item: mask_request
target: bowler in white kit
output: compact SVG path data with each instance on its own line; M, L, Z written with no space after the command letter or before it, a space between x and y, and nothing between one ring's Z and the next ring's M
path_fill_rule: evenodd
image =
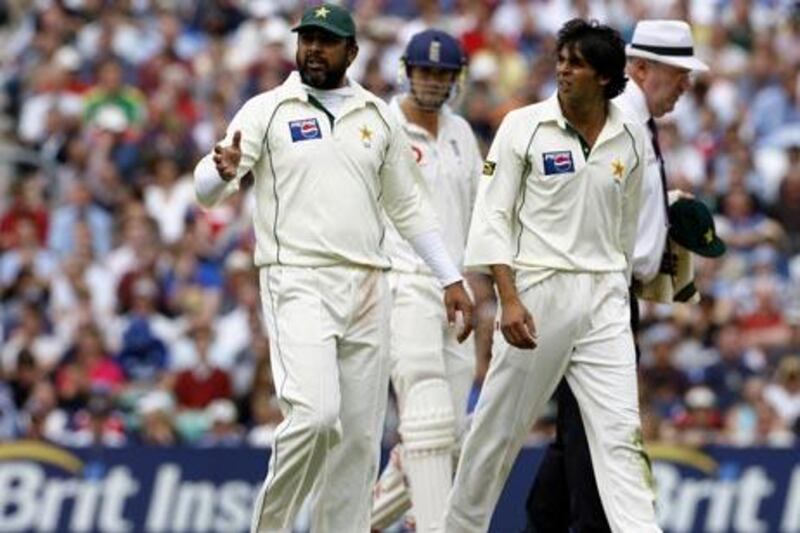
M495 351L462 452L452 492L447 505L444 530L448 533L487 531L495 504L529 430L564 375L577 399L585 426L600 496L613 532L658 532L649 464L642 446L633 342L629 321L628 287L639 208L647 133L610 101L624 89L625 45L618 33L609 27L576 19L566 23L558 33L557 93L546 101L510 112L502 122L485 165L485 184L479 193L469 235L465 261L468 267L491 268L501 302L501 328L506 344Z

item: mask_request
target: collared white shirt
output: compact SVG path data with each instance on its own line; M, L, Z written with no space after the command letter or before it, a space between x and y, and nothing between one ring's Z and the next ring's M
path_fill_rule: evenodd
M531 283L549 276L556 271L593 272L629 272L629 262L633 249L639 206L645 148L647 137L642 127L628 118L612 103L604 126L589 154L585 157L579 136L563 117L556 94L548 100L512 111L504 119L494 139L486 164L473 216L466 253L467 267L482 267L494 264L506 264L525 274Z
M257 242L255 260L257 266L276 264L314 267L341 264L352 264L389 269L390 261L382 246L385 230L383 215L384 210L403 236L411 238L437 228L437 222L425 190L424 180L412 158L406 137L385 102L350 80L353 94L335 118L315 104L303 87L298 73L294 71L282 85L248 100L231 121L222 145L230 145L235 131L241 130L242 158L236 175L216 201L237 189L241 177L251 170L255 178L256 206L254 220Z
M659 164L652 146L652 139L650 131L646 130L647 137L644 176L642 186L640 215L633 257L633 277L646 284L658 274L661 263L667 236L667 215L665 211ZM644 126L651 117L644 92L633 80L629 80L623 93L613 100L632 120Z
M462 268L468 230L482 165L482 160L475 137L468 123L445 106L439 113L438 133L436 139L424 128L408 121L400 105L400 97L394 97L389 104L390 109L408 136L413 157L423 174L441 229L447 251L458 268ZM412 273L432 273L427 265L414 251L407 241L402 238L389 222L386 240L386 249L390 254L393 270Z

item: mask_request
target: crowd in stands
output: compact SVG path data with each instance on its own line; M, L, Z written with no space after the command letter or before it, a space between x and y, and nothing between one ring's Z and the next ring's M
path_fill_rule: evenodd
M250 96L277 86L293 68L295 36L290 30L307 3L300 0L0 0L0 439L45 439L68 446L119 445L267 446L281 416L270 373L269 344L260 315L258 277L252 261L252 185L214 209L200 209L193 198L192 165L219 140L232 113ZM502 117L511 109L547 98L554 90L554 34L563 22L576 16L608 22L629 38L637 19L678 18L692 22L701 57L712 67L659 125L670 186L690 192L710 206L729 252L720 260L696 260L700 305L643 305L640 377L645 439L679 443L790 446L800 444L800 5L788 0L357 0L344 3L356 13L360 51L350 76L386 99L398 90L399 58L409 37L425 27L439 27L459 36L469 60L455 106L469 120L485 152ZM535 426L531 440L545 438L552 428L546 419ZM478 391L485 361L475 381Z

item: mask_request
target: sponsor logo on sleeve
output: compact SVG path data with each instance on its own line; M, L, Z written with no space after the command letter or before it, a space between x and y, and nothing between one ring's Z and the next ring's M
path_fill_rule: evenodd
M543 157L544 175L553 175L571 173L575 171L575 169L571 151L555 151L553 152L547 152L543 153Z

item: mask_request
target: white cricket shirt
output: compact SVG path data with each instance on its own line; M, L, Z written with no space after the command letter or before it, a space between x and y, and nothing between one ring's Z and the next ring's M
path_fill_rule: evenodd
M276 264L315 267L347 263L389 269L390 260L382 248L385 231L383 209L404 237L411 238L437 228L437 222L425 190L424 179L411 157L407 140L387 104L351 80L353 95L334 119L310 99L297 72L293 72L282 85L248 100L232 119L222 144L230 145L234 132L241 129L242 157L236 177L216 198L205 198L206 203L216 202L237 189L240 178L250 171L254 174L256 201L254 222L257 239L255 262L257 266Z
M645 128L648 141L645 148L645 166L642 186L640 215L633 257L633 277L645 283L651 280L658 274L667 238L667 215L665 211L659 164L652 146L651 132ZM623 93L613 100L629 117L644 127L651 116L648 109L644 92L633 80L629 80Z
M394 97L389 105L391 111L409 138L411 152L424 177L439 224L448 253L458 268L462 269L467 236L482 165L482 160L475 136L466 120L454 113L445 105L439 113L438 135L435 139L427 130L407 120L400 106L400 97ZM402 238L392 224L387 223L386 249L390 255L393 270L411 273L431 273L430 268L414 251L407 241Z
M505 264L525 274L527 283L533 283L547 277L556 271L597 272L622 271L629 275L629 259L632 254L639 206L646 138L644 130L621 112L614 103L609 103L609 113L605 124L589 154L585 156L579 136L564 118L557 96L553 96L545 101L510 112L504 119L495 137L486 162L467 244L466 266L479 268L494 264Z

